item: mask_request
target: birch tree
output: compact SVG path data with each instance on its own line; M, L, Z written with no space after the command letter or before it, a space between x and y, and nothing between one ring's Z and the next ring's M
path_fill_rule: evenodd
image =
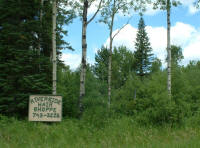
M166 4L167 14L167 58L168 56L167 61L167 67L168 75L167 86L169 98L171 98L171 53L170 34L171 24L170 17L171 5L170 0L167 0L167 6Z
M53 0L52 7L52 50L53 56L52 60L53 64L53 72L52 70L53 78L52 76L53 80L52 93L54 95L56 95L56 89L57 73L57 63L56 48L56 22L57 6L57 1L55 0Z
M107 0L105 7L102 9L101 13L102 19L101 17L100 22L102 22L108 26L109 32L109 54L108 73L108 108L110 108L111 102L111 87L112 69L112 55L113 41L114 39L119 33L129 22L131 18L131 16L128 20L125 25L121 26L120 29L118 29L116 33L113 34L113 30L115 18L117 14L122 13L125 15L130 13L131 7L133 11L134 10L139 10L137 9L143 10L144 8L144 4L150 1L138 0L133 1L127 0Z
M159 8L163 10L166 10L167 14L167 77L168 77L167 81L167 85L168 95L171 100L171 64L172 66L171 61L171 42L170 35L171 23L170 19L171 11L171 6L176 6L181 3L179 1L171 0L173 1L169 0L157 0L154 4L154 8Z
M83 99L85 95L85 87L86 69L86 63L87 45L87 36L86 38L87 33L87 29L88 25L92 22L97 15L100 10L102 5L104 2L104 0L100 0L97 6L97 8L96 12L92 15L90 19L88 19L88 10L93 3L94 5L95 0L79 0L74 3L74 7L78 9L76 10L79 11L79 16L81 17L82 23L82 57L81 62L80 79L80 86L79 103L78 102L79 106L80 115L82 114L83 110Z

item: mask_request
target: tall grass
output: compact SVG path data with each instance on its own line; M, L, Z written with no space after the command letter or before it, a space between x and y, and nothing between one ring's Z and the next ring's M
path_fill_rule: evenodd
M135 122L133 118L124 117L120 119L114 119L108 120L102 128L98 127L92 126L92 124L86 124L86 121L81 120L69 119L65 119L60 123L54 123L50 124L44 123L21 121L13 119L1 117L0 124L0 147L3 148L200 148L200 128L192 128L187 127L177 128L170 128L169 126L161 127L143 127L139 125Z

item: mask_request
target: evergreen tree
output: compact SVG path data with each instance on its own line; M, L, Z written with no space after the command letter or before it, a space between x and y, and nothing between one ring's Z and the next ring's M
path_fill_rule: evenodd
M51 77L46 72L46 66L50 64L44 59L40 61L37 55L37 34L39 33L40 27L39 23L38 16L36 15L39 10L40 4L36 1L14 1L0 0L0 13L5 15L0 15L0 24L1 28L0 33L0 64L1 68L0 79L0 112L9 114L18 112L22 114L27 107L28 98L29 94L42 92L43 93L48 93L49 87L50 87L48 77ZM41 69L41 75L38 68L39 62L42 62Z
M153 57L152 50L147 33L146 33L144 20L142 16L139 21L138 28L137 36L136 38L135 47L136 51L134 52L135 58L135 66L136 72L138 75L142 77L142 76L147 75L150 71L152 65L152 61Z
M52 65L50 59L52 49L51 44L52 24L52 20L51 16L52 12L52 6L50 1L45 1L43 7L41 8L41 0L18 1L20 0L0 0L0 15L0 25L0 91L0 113L10 115L18 114L19 116L27 115L28 105L28 98L30 94L47 94L51 93L52 75ZM66 43L63 40L63 30L59 30L57 33L58 47L60 47ZM62 18L57 25L62 26L67 19ZM40 10L43 9L43 16L41 21L40 19ZM38 57L38 46L40 44L40 54Z

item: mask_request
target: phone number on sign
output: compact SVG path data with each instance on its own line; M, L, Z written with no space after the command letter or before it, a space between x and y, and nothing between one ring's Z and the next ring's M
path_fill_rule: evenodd
M41 113L33 113L33 118L46 118L44 117L49 118L59 118L60 117L59 113L45 113L47 114Z

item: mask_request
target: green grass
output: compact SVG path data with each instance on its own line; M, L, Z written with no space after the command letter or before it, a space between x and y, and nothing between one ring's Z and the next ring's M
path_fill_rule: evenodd
M188 127L176 128L170 128L169 126L163 127L142 127L134 122L133 118L127 118L125 117L121 119L116 119L108 120L102 128L96 127L92 124L87 123L87 121L80 120L66 119L60 123L55 123L51 124L31 122L25 121L20 121L13 119L9 119L5 118L0 120L0 148L200 148L200 128L192 128Z

